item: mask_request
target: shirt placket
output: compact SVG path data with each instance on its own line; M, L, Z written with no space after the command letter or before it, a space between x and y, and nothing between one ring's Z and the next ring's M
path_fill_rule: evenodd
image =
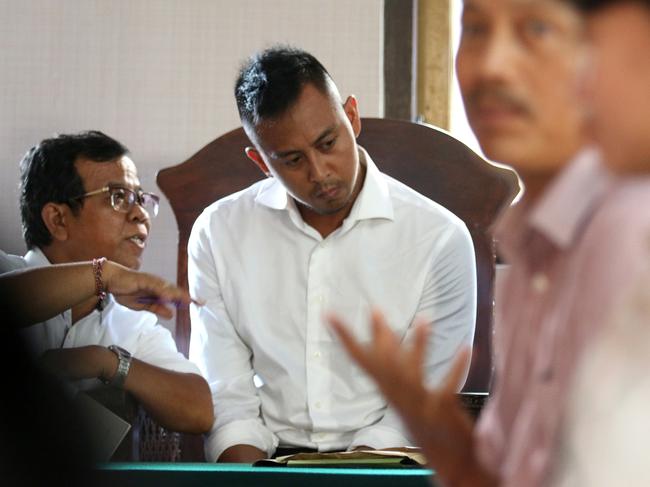
M329 261L330 245L325 241L321 241L311 253L308 272L307 293L306 353L306 375L307 407L313 426L313 431L322 431L326 425L331 419L329 394L331 373L324 365L326 352L322 348L324 328L323 321L323 313L328 300L327 283L327 277ZM313 442L319 443L327 440L327 434L322 432L311 434Z
M97 344L101 343L102 325L102 312L92 311L89 315L84 317L72 326L70 322L68 323L62 343L60 348L72 348L86 345L87 344Z

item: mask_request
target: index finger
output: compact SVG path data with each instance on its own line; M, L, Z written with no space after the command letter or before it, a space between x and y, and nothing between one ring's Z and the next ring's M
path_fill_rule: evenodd
M167 285L161 289L158 293L160 300L172 303L177 307L182 304L188 305L194 301L189 294L187 290L176 286L171 285Z

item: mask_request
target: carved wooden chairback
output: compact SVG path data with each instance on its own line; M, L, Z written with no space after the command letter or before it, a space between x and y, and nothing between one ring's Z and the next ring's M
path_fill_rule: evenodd
M508 169L490 164L466 146L443 131L427 125L383 119L364 118L358 144L367 149L379 169L448 208L465 222L472 236L476 253L478 285L478 301L474 358L464 390L472 392L488 392L492 372L491 345L495 267L495 254L493 241L489 228L500 211L511 203L518 190L518 182L515 173ZM161 170L157 176L157 183L170 202L178 224L178 285L187 288L187 244L193 223L203 209L216 200L246 187L265 176L245 157L244 148L250 143L241 127L215 139L182 164ZM181 309L177 316L176 340L180 350L187 355L189 347L190 327L189 311Z

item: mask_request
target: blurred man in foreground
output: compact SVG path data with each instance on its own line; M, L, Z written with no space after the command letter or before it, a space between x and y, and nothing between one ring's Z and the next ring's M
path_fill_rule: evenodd
M643 274L640 279L628 281L630 288L611 315L611 322L586 352L577 372L563 434L558 451L558 466L553 485L565 487L587 485L595 487L610 485L643 486L650 484L650 470L647 459L650 418L648 407L650 400L650 382L647 372L650 367L648 348L650 341L650 232L638 243L648 248L648 256L637 263ZM592 49L592 63L585 93L593 114L592 125L595 135L605 154L606 162L640 192L647 192L650 178L650 67L650 0L572 0L586 15L588 39ZM638 206L636 212L650 212L648 206Z
M584 348L603 325L628 282L640 273L638 262L647 258L647 249L640 244L650 225L650 214L636 211L650 206L650 191L644 194L609 173L590 148L586 112L576 98L576 89L586 60L581 17L567 3L552 0L465 0L461 42L456 63L468 119L487 157L512 165L519 173L527 190L521 201L504 215L495 231L501 254L511 266L497 294L495 342L495 378L491 397L475 430L454 396L454 387L467 356L461 355L443 387L429 390L418 379L405 380L420 363L421 347L402 348L379 313L373 317L374 341L368 348L358 345L335 316L331 321L354 357L377 381L384 392L398 409L425 451L439 478L448 486L538 486L546 483L553 468L554 451L573 372Z

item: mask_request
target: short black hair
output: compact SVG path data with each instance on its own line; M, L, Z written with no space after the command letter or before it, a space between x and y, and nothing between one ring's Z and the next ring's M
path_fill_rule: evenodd
M618 4L635 3L650 8L650 0L569 0L569 2L582 11L588 13L592 13L607 7L613 6Z
M327 92L331 77L325 68L314 56L303 50L287 46L273 46L251 57L240 70L235 86L235 96L241 121L244 126L254 127L262 120L273 119L283 114L297 100L305 84L312 84L323 93Z
M68 204L76 215L83 204L83 200L71 200L87 191L74 163L81 157L96 162L112 161L128 153L128 149L119 142L99 131L86 131L75 134L62 134L42 141L27 151L20 163L20 207L24 240L29 249L39 246L45 246L51 243L52 237L41 217L42 208L49 202Z

